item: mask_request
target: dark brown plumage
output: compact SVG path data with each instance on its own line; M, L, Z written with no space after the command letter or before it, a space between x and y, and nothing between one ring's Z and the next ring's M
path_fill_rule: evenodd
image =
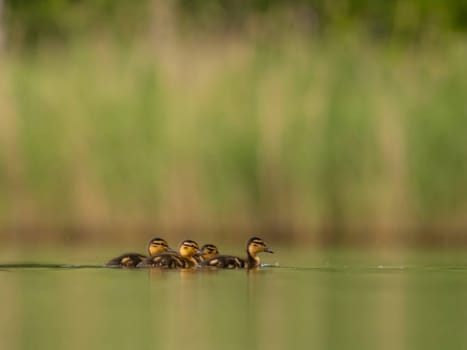
M108 261L105 265L105 266L110 267L124 267L128 268L135 267L142 261L146 258L146 256L138 253L125 253Z

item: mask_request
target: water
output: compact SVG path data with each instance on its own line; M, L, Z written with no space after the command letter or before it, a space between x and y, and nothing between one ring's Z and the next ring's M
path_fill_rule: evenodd
M0 264L0 349L174 349L178 348L203 349L454 349L467 348L467 259L464 254L440 253L382 257L374 254L333 252L309 254L289 251L287 255L277 256L267 262L281 261L281 267L269 266L256 271L160 271L108 269L96 264Z

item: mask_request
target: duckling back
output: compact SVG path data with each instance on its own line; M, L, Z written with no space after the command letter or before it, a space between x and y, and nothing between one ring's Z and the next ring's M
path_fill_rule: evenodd
M203 266L220 268L227 269L245 268L246 267L246 262L238 257L234 256L224 255L218 255L204 261L199 265Z
M184 268L188 268L186 261L175 253L161 253L163 254L158 254L154 256L151 256L142 260L137 266L139 268L144 268L148 267L159 268L169 269Z
M146 258L146 256L138 253L125 253L108 261L105 265L105 266L110 267L126 267L128 268L135 267L140 263Z

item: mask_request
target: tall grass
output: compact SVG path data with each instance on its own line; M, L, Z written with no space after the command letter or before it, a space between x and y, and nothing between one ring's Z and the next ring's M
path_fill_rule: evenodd
M6 54L0 63L0 225L1 234L19 238L80 239L140 239L156 233L165 236L233 240L257 233L286 240L322 243L429 242L458 242L467 228L467 143L465 135L467 128L467 44L454 38L440 46L424 45L410 49L367 42L356 35L330 37L323 40L311 40L292 33L270 42L240 35L219 39L216 35L176 37L162 43L145 38L127 45L104 39L77 41L67 49L43 48L34 55Z

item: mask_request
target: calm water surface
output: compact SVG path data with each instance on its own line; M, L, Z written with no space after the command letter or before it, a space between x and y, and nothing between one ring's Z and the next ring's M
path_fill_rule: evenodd
M380 256L366 253L322 252L313 254L289 251L285 254L265 257L265 262L274 263L278 260L281 266L268 267L255 271L161 271L109 269L94 265L65 265L61 263L46 265L14 264L10 261L0 261L0 349L174 349L178 348L199 349L456 349L467 348L467 253L439 253Z

